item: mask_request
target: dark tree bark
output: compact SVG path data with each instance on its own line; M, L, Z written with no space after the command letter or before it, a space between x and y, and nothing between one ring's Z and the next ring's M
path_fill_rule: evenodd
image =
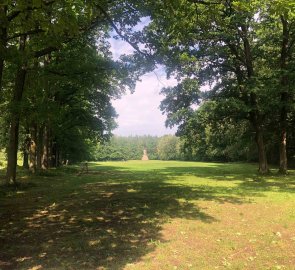
M29 131L27 128L26 132L26 136L23 147L23 168L28 169L29 169L29 152L31 139L29 135Z
M42 166L43 147L43 140L44 132L44 128L41 124L38 129L37 142L37 170L41 170Z
M255 131L255 139L257 146L259 162L259 167L258 172L264 174L269 172L265 148L263 130L261 122L261 118L257 102L257 94L250 89L250 107L251 105L250 120L252 125ZM247 76L249 81L254 78L255 72L254 74L253 60L252 56L250 43L248 37L248 30L246 25L241 25L242 33L241 37L243 41L244 49L244 54L247 72Z
M259 114L253 110L250 113L250 118L251 124L252 124L255 131L255 141L257 145L258 153L259 165L258 172L262 174L268 173L269 171L266 154L264 140L263 135L263 131L259 122ZM250 99L251 105L256 107L257 105L257 95L252 92L250 95Z
M16 184L16 176L17 156L19 137L20 106L20 102L22 98L27 70L27 62L22 60L18 67L15 80L15 84L13 92L13 96L11 104L14 106L11 112L10 126L9 133L8 156L6 179L8 184ZM20 38L20 43L19 50L22 56L25 50L26 41L26 37L24 36Z
M57 146L55 141L53 141L55 140L51 141L51 148L50 152L51 156L50 154L51 167L58 167L56 166L57 162L56 160L57 158L56 154L57 152L57 148L56 148Z
M280 159L279 164L279 172L285 174L287 173L287 114L288 92L288 87L289 83L288 76L286 73L287 60L288 56L289 33L288 26L288 21L282 14L281 19L283 30L282 43L281 50L280 63L280 67L282 75L280 82L281 89L280 94L280 106L281 104L280 111L280 130L279 139L280 137L279 146L279 155Z
M48 157L49 151L49 131L47 126L45 126L44 131L43 146L42 159L42 163L41 168L45 170L49 168L49 155Z
M0 95L1 97L2 87L2 82L4 67L5 54L7 42L7 24L6 26L5 22L1 22L0 27ZM6 18L7 12L7 6L1 6L0 4L0 18Z
M29 155L27 151L24 151L23 154L23 167L24 169L28 169L29 167L29 162L28 164L29 159Z

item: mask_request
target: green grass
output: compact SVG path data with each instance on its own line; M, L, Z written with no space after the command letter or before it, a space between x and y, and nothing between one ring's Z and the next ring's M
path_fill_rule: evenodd
M279 176L273 171L271 175L263 177L256 174L256 165L236 163L211 163L148 161L90 163L90 174L77 175L78 168L73 166L58 170L52 170L41 175L28 177L23 172L19 180L20 185L16 188L0 187L0 269L169 269L294 269L295 261L295 172L291 170L288 176Z

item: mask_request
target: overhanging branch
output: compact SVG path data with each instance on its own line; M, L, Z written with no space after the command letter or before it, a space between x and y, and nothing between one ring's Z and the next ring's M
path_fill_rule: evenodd
M19 10L13 11L9 14L8 13L7 19L9 22L13 20L15 18L21 13L25 11L31 11L36 10L41 8L39 7L28 7L23 10ZM52 0L48 1L44 0L46 1L43 1L43 5L46 6L48 6L54 3L57 0Z
M218 5L222 3L220 2L215 2L200 0L187 0L190 2L198 4L207 5Z
M130 45L139 53L144 56L149 57L149 55L141 51L138 46L137 43L135 43L131 41L125 36L122 33L115 24L107 12L98 4L97 5L96 5L98 8L100 10L112 27L119 36Z

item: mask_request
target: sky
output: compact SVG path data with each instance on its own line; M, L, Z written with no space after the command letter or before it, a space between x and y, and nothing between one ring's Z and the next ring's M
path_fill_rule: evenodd
M137 82L134 94L126 93L121 99L113 100L112 103L118 115L117 122L119 126L112 132L116 135L125 136L146 135L161 136L167 134L173 134L176 132L176 128L170 129L165 127L165 121L166 117L161 112L159 108L161 100L165 97L159 94L161 88L176 85L176 79L167 79L163 67L159 67L154 72L148 73L141 77L141 81ZM112 38L108 41L110 41L112 54L115 60L119 58L123 54L130 54L133 52L133 48L126 42Z

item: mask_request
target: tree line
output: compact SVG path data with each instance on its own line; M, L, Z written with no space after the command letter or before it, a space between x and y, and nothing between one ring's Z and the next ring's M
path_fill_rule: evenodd
M155 61L164 65L169 76L174 76L179 82L177 86L164 88L162 92L164 99L161 104L161 111L167 115L167 126L178 126L178 134L185 142L187 153L193 157L202 155L210 159L218 158L223 159L227 157L231 158L248 155L249 160L258 160L260 173L267 173L269 169L269 161L279 164L279 172L286 173L288 168L288 160L294 163L295 135L295 108L294 104L295 80L295 8L294 1L282 0L271 1L245 0L234 1L230 0L215 1L185 0L154 1L151 15L151 23L141 31L140 39L145 41L146 52L152 52Z
M152 1L118 0L111 1L103 0L88 1L74 0L3 0L0 5L0 149L6 149L7 157L6 183L16 183L17 151L23 152L24 165L33 172L71 161L89 159L91 151L96 144L110 138L112 129L116 126L115 119L116 113L111 104L111 98L117 98L128 89L132 90L139 76L161 64L165 67L168 77L174 76L178 81L178 86L161 89L164 96L160 108L167 116L166 126L178 126L177 134L181 139L183 152L188 159L231 160L246 159L259 161L259 173L268 173L268 162L278 162L280 173L287 173L288 161L294 162L295 140L294 72L295 36L295 7L293 1L285 0L238 0L205 1L201 0L162 0ZM122 56L117 62L112 59L108 40L111 29L135 49L132 55ZM134 28L146 16L150 22L143 27Z
M122 38L121 28L126 31L137 24L140 18L140 14L132 1L95 1L17 0L5 0L0 3L0 106L1 110L0 121L1 126L0 141L0 149L6 149L7 157L7 165L6 178L7 183L16 183L17 151L23 152L23 165L33 171L58 166L68 160L72 161L85 159L89 156L91 145L103 140L108 139L115 124L116 113L111 104L111 99L119 96L127 89L133 89L138 74L127 62L112 60L108 39L110 30L115 29Z
M177 160L181 159L180 143L179 138L173 135L167 135L159 137L157 136L130 136L126 137L122 136L113 136L107 143L100 144L93 148L92 153L92 160L101 161L108 161L131 160L141 160L143 154L143 150L146 148L149 159L154 160Z

